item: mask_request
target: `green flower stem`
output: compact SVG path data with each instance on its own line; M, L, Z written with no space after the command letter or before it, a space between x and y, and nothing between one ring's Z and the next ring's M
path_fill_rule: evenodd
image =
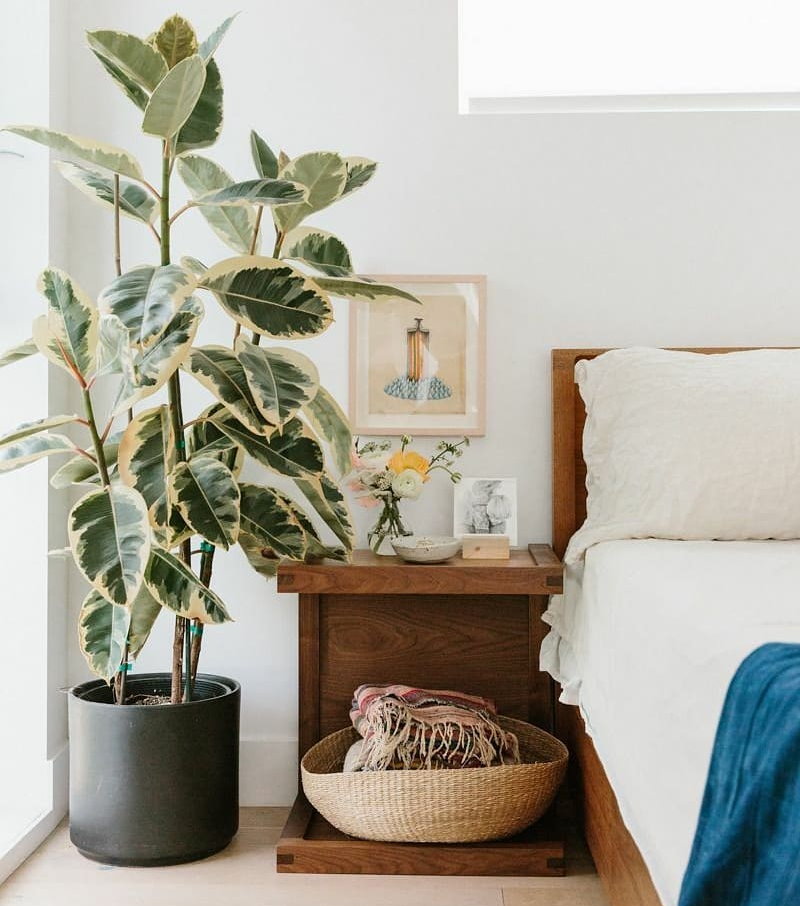
M391 492L385 499L383 509L377 522L368 535L369 546L376 553L385 539L389 537L407 536L412 533L404 526L399 510L399 501Z

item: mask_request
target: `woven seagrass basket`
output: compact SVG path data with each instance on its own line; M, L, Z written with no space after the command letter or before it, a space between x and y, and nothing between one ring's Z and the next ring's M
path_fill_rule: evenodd
M565 774L568 757L567 749L561 742L542 730L525 722L499 716L500 725L518 736L523 764L505 766L442 770L402 770L342 773L343 760L349 748L360 737L352 727L330 734L312 747L301 760L302 788L308 800L329 823L348 835L371 840L401 842L471 842L498 839L514 835L539 819L551 805Z

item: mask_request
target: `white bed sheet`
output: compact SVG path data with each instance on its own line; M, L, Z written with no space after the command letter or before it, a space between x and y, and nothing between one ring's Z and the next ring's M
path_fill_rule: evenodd
M769 640L800 642L800 541L707 541L627 540L600 543L587 551L584 564L568 568L564 595L553 599L545 619L553 627L542 648L542 666L563 685L562 701L579 705L619 804L623 819L642 853L664 906L676 905L695 830L716 729L727 687L743 657Z

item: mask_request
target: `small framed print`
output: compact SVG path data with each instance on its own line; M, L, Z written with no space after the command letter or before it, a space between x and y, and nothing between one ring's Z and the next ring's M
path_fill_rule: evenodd
M355 304L351 309L350 354L350 419L355 434L376 435L484 435L485 427L485 276L420 276L370 275L372 279L407 290L421 300L422 305L404 300Z
M517 483L515 478L469 478L465 477L455 486L454 497L454 537L461 537L467 535L503 535L508 536L511 548L517 545Z

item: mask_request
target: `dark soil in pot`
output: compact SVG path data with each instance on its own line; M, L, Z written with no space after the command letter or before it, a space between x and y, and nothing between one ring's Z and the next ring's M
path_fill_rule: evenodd
M108 864L148 866L174 864L202 859L225 848L238 830L238 781L240 684L225 677L201 674L196 680L194 701L180 704L112 704L111 690L101 679L73 687L69 697L70 762L70 839L85 857ZM128 677L128 694L135 702L139 696L168 696L171 677L167 674L141 674Z

